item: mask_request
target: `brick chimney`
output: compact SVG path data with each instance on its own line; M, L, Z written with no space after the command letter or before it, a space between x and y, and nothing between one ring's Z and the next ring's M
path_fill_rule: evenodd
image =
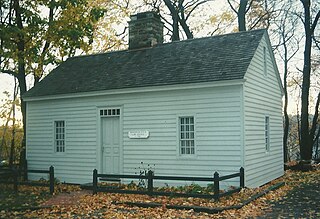
M140 13L130 16L129 27L129 49L136 49L150 47L154 46L154 45L163 43L163 27L164 25L160 18L160 15L155 12L151 11L147 12Z

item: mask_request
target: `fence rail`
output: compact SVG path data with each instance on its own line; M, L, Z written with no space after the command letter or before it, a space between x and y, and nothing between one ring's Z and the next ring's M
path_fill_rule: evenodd
M13 184L15 192L16 191L18 191L18 185L25 185L38 186L49 187L49 191L51 195L54 193L54 167L50 166L48 170L24 170L20 171L16 169L7 169L0 171L0 175L1 179L5 177L8 179L14 179L11 181L7 180L0 180L0 183L11 184ZM20 181L18 180L19 176L24 176L24 180L26 177L27 173L45 173L49 174L49 183L33 182L25 180L26 181Z
M213 177L194 177L172 176L160 176L154 175L154 172L150 170L144 175L132 175L124 174L126 175L116 174L99 174L95 168L93 171L93 185L92 187L94 195L98 192L121 193L132 194L142 194L153 195L170 196L189 197L212 198L218 201L220 197L228 195L238 191L245 186L244 175L244 168L241 167L238 173L236 173L220 177L218 172L214 173ZM196 181L213 182L214 184L213 194L202 194L186 193L168 192L154 191L154 180L164 180L171 181L169 180L184 181ZM105 188L98 185L98 181L100 177L114 179L112 178L123 179L143 179L147 180L147 187L146 191L140 190L126 190L110 188ZM236 176L240 178L239 188L234 189L220 194L220 181L227 180L227 179L236 178Z

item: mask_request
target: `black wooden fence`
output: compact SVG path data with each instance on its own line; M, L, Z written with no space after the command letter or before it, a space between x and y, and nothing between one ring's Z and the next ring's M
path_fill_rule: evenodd
M18 185L23 185L38 186L49 187L49 191L51 195L54 193L54 167L50 166L48 170L29 170L31 169L24 170L20 170L12 168L12 169L7 168L5 169L1 169L0 174L0 183L11 184L13 184L15 192L16 191L18 191ZM23 180L24 181L19 180L22 175L25 180L28 173L45 173L49 174L49 183L43 182L39 182ZM11 179L12 181L9 180Z
M98 172L95 168L93 171L93 194L96 194L98 192L121 193L132 194L139 194L156 195L167 196L188 197L211 198L217 200L221 197L240 191L245 186L244 179L244 168L241 167L238 173L233 174L224 176L219 176L218 172L214 173L213 177L194 177L172 176L156 176L153 171L149 170L146 175L131 175L109 174L98 174ZM154 190L154 180L164 180L168 181L173 180L177 181L208 182L214 183L213 194L182 193L172 192L163 192ZM117 188L113 188L103 187L98 185L98 180L100 177L112 179L132 179L147 180L147 190L130 190ZM223 193L220 193L220 182L228 179L235 178L240 177L240 183L239 188L233 189Z

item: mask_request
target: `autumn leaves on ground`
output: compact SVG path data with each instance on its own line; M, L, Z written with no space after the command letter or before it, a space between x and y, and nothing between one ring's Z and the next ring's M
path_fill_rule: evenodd
M23 186L19 186L19 191L16 195L12 190L12 186L6 185L0 185L0 218L243 218L263 216L267 210L269 213L273 202L283 199L290 190L298 189L301 185L315 182L320 183L320 168L308 172L290 171L286 171L286 175L274 181L269 184L257 189L244 189L240 192L228 197L221 198L219 202L206 199L193 198L155 197L151 197L144 195L136 195L116 194L100 193L94 195L89 191L82 190L77 186L63 185L61 184L56 187L56 191L54 195L50 196L47 188ZM226 210L216 214L210 214L202 212L196 212L193 210L176 210L166 208L166 205L198 206L218 208L239 205L253 196L264 191L271 186L283 181L285 185L251 202L238 210ZM131 207L121 203L125 202L160 203L162 207L152 208Z

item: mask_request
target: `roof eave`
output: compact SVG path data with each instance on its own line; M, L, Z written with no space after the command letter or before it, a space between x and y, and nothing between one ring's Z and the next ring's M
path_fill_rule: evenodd
M244 83L247 79L236 79L232 80L228 80L208 82L191 83L185 84L166 85L160 86L153 86L134 88L117 89L100 91L89 92L75 93L55 95L40 96L28 97L23 97L23 100L27 102L36 101L49 100L62 99L73 98L86 97L90 97L108 95L114 95L134 93L150 92L161 91L169 91L176 90L191 89L213 87L227 86L240 85Z

